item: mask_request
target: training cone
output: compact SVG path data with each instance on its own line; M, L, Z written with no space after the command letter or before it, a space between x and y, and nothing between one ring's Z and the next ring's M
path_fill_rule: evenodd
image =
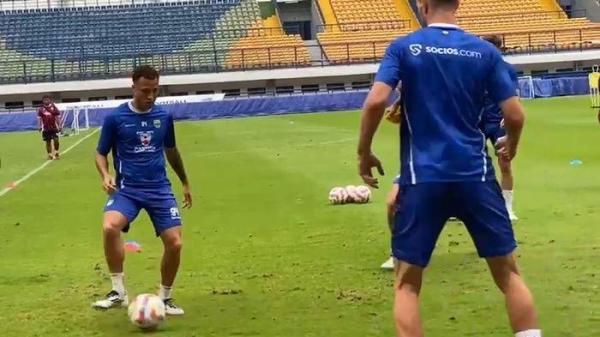
M141 252L141 245L135 241L130 240L125 242L124 247L125 251L130 252Z

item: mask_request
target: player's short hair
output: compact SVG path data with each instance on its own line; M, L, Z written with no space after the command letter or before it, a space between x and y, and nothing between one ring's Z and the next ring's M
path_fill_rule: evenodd
M498 35L488 35L483 37L484 40L491 43L499 49L502 50L503 44L502 38Z
M159 74L157 70L155 70L152 66L146 65L141 65L134 69L133 73L132 74L132 78L133 82L137 82L137 80L143 77L144 78L151 80L157 79L159 78Z
M458 8L459 4L459 0L429 0L430 5L435 8L442 7L449 7Z
M52 99L54 98L50 95L47 94L43 96L42 99L42 100L47 99L53 100Z

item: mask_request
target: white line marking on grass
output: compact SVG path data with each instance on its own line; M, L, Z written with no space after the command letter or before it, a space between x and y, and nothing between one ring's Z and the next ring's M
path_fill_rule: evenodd
M10 186L0 190L0 198L6 194L17 187L19 185L24 182L43 169L53 162L53 160L47 160L41 165L35 169L31 171L21 178L13 183ZM71 150L84 141L89 138L101 129L97 128L84 137L79 140L64 151L60 154L67 154Z
M194 157L204 157L233 154L244 153L259 151L271 150L276 151L276 149L269 147L260 147L256 148L253 148L242 150L224 151L212 152L200 153ZM309 143L295 144L289 148L299 148L304 147L319 146L336 144L343 143L351 141L357 141L358 139L356 136L351 138L347 138L338 140L327 141L321 142Z

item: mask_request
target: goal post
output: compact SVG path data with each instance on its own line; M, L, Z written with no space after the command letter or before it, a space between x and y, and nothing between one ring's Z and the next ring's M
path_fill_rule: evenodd
M80 131L84 131L89 129L89 116L88 109L76 106L65 108L61 121L62 133L63 136L79 135Z
M532 76L520 76L522 77L518 77L519 89L518 87L519 93L519 97L527 99L531 99L535 98L535 89L534 85L533 78Z

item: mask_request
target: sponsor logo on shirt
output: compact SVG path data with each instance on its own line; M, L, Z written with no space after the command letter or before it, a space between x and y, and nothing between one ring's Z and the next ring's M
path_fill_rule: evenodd
M410 50L412 55L415 56L417 56L421 54L422 50L422 45L418 44L411 44L409 47Z
M460 49L448 47L424 46L420 44L411 44L409 47L410 51L413 56L418 56L424 52L429 54L446 55L464 57L481 59L483 55L479 52L470 50Z
M150 152L156 152L156 147L152 145L151 144L154 131L138 131L136 134L138 135L141 145L137 146L135 146L134 151L135 153Z

